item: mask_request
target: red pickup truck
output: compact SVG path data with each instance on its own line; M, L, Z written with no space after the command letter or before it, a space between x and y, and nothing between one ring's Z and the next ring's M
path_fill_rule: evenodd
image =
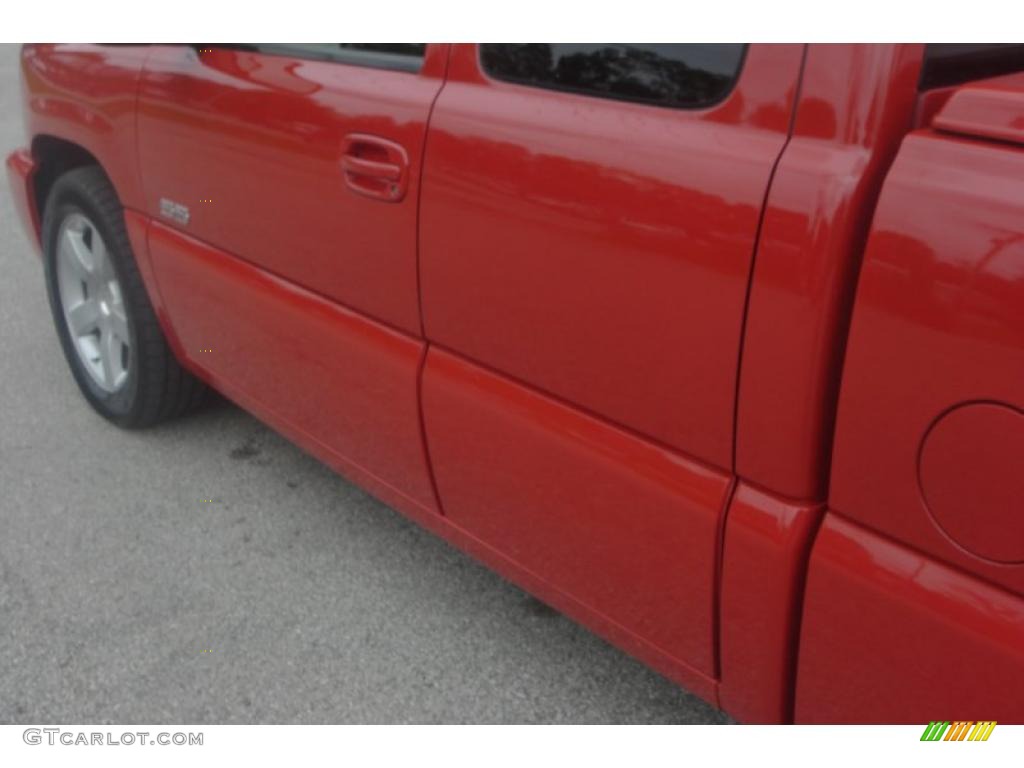
M7 158L11 190L42 257L56 331L82 395L100 414L123 427L143 427L184 411L213 387L394 507L691 690L745 722L916 722L975 719L1024 722L1024 47L1008 45L402 44L198 45L28 45L21 55L28 146Z

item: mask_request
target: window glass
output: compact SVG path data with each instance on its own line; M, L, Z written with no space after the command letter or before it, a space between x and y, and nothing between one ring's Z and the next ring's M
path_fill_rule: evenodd
M920 85L922 90L953 85L1014 72L1024 71L1024 45L1018 44L930 44L926 46Z
M252 50L271 55L289 56L295 58L337 61L341 63L372 67L416 72L421 68L427 44L368 43L348 44L325 43L327 44L240 44L221 47L234 47Z
M727 95L738 76L746 46L741 44L481 44L481 61L486 72L495 78L538 87L575 92L595 96L681 108L705 107L719 101Z
M422 58L425 52L425 44L363 43L358 44L338 44L339 48L351 50L372 51L380 53L417 57Z

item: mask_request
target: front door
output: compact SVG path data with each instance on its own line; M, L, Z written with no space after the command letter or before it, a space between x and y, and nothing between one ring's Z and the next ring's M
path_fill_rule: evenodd
M448 46L401 44L333 44L288 46L154 46L142 74L138 110L139 160L149 227L149 251L160 299L188 364L230 396L322 458L400 508L437 509L422 442L416 381L425 355L418 298L416 233L420 170L430 108L443 82Z

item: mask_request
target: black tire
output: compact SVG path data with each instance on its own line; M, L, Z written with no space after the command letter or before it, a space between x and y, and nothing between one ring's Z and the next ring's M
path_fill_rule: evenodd
M42 237L47 290L52 315L63 352L76 382L87 401L103 417L123 428L144 428L181 414L199 405L206 391L204 385L180 365L165 339L139 273L124 224L123 209L109 180L100 167L88 166L69 171L56 180L46 200L42 224ZM74 346L61 303L57 278L57 240L63 220L73 213L83 214L94 225L106 245L112 268L119 283L132 345L123 382L116 391L108 392L99 387L85 368Z

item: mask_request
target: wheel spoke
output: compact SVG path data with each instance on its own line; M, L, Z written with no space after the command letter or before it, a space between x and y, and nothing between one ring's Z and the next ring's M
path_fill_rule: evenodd
M97 327L101 314L98 301L94 298L89 298L69 309L67 313L69 328L74 336L81 336L94 331Z
M109 316L109 325L110 329L120 342L126 346L130 346L130 340L127 321L124 311L123 306L114 305L111 309L111 313Z
M93 263L92 256L84 241L83 233L67 228L60 244L59 255L82 281L93 281Z
M105 244L98 232L95 228L91 228L90 241L93 270L94 275L102 282L107 282L113 280L114 276Z
M121 351L121 345L114 333L107 329L102 334L100 342L100 359L102 370L102 374L105 384L112 388L115 383L115 374L120 368L119 362Z

